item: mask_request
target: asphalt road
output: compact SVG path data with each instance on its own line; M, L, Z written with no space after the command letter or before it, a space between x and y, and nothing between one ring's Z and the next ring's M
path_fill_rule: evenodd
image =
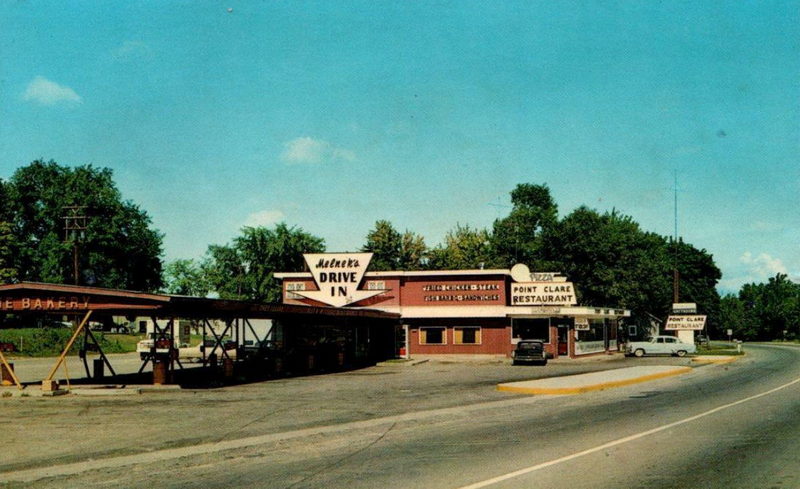
M43 453L36 454L19 438L6 445L26 456L26 462L0 457L0 481L19 479L9 487L104 487L401 488L461 489L527 487L570 488L798 488L800 479L800 348L748 346L749 355L731 364L703 366L681 376L605 391L573 396L523 396L494 392L494 383L528 375L569 371L555 364L539 370L504 366L430 365L396 370L375 368L352 373L282 381L235 389L197 394L201 403L193 404L191 396L164 398L162 410L147 411L156 423L162 422L166 413L210 423L196 434L196 443L170 443L150 444L154 432L143 429L138 449L113 444L128 432L90 431L96 423L119 423L127 416L136 423L143 401L107 401L97 404L72 399L66 405L67 421L87 426L87 434L103 439L103 450L95 446L91 457L65 448L60 451L39 437L33 442L56 452L49 479ZM202 405L217 416L215 422L194 411ZM683 362L677 359L644 359L654 364ZM624 359L606 365L616 367L642 360ZM94 417L79 415L76 410L100 410ZM36 405L41 416L54 404ZM7 413L23 412L24 400ZM12 436L24 437L28 430L12 431ZM211 426L224 426L226 437ZM589 365L590 370L604 367L599 363Z

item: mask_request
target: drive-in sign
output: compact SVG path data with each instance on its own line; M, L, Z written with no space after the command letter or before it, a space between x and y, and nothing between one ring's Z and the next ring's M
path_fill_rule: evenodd
M319 254L304 254L305 261L319 290L314 291L306 290L296 290L292 293L314 300L336 307L341 307L352 304L385 292L384 290L360 290L359 287L373 254L369 253L321 253Z

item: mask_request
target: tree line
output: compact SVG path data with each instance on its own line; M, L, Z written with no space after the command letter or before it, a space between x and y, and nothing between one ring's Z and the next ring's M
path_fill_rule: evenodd
M778 274L764 283L751 283L743 285L738 294L727 294L721 298L720 321L736 338L746 340L796 340L800 339L800 285L789 280L786 274Z
M673 269L677 269L680 279L680 302L697 302L699 312L709 315L709 331L716 337L733 327L738 337L754 338L781 337L784 330L797 333L797 287L783 275L766 284L745 286L738 296L720 297L715 288L722 275L711 254L688 243L643 230L633 218L613 210L604 213L582 205L562 217L547 185L524 183L511 190L511 211L485 229L456 224L438 245L428 246L422 236L410 230L398 231L389 220L378 220L365 237L361 250L374 253L371 270L421 270L498 268L505 269L522 262L535 271L561 272L575 284L580 305L632 309L633 321L643 323L666 318L673 300ZM270 302L281 301L281 289L273 273L304 270L303 253L326 251L324 239L283 222L272 227L245 227L230 243L210 245L204 257L162 263L162 234L154 228L148 214L131 201L124 200L114 182L112 170L88 165L73 167L38 160L16 170L8 181L0 180L0 278L3 282L30 281L73 283L73 238L79 240L79 284L105 287ZM69 236L65 220L68 207L77 205L88 218L79 236Z

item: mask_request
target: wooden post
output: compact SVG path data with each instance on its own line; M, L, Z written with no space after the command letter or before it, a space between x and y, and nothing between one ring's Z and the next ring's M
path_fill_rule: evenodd
M6 371L10 374L15 383L20 390L24 389L15 373L7 361L1 350L0 352L0 362L6 367Z
M59 357L56 363L51 370L49 374L44 380L43 382L48 382L52 380L56 372L64 360L68 352L79 335L88 322L88 320L91 315L93 311L89 309L78 327L68 342L66 346Z

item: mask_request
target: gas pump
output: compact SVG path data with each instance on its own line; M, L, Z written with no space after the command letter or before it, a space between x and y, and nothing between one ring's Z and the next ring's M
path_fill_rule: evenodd
M153 345L151 348L151 356L153 367L153 384L159 385L171 383L174 369L174 362L178 356L178 351L176 347L173 335L172 319L165 328L161 329L154 320L155 329Z

